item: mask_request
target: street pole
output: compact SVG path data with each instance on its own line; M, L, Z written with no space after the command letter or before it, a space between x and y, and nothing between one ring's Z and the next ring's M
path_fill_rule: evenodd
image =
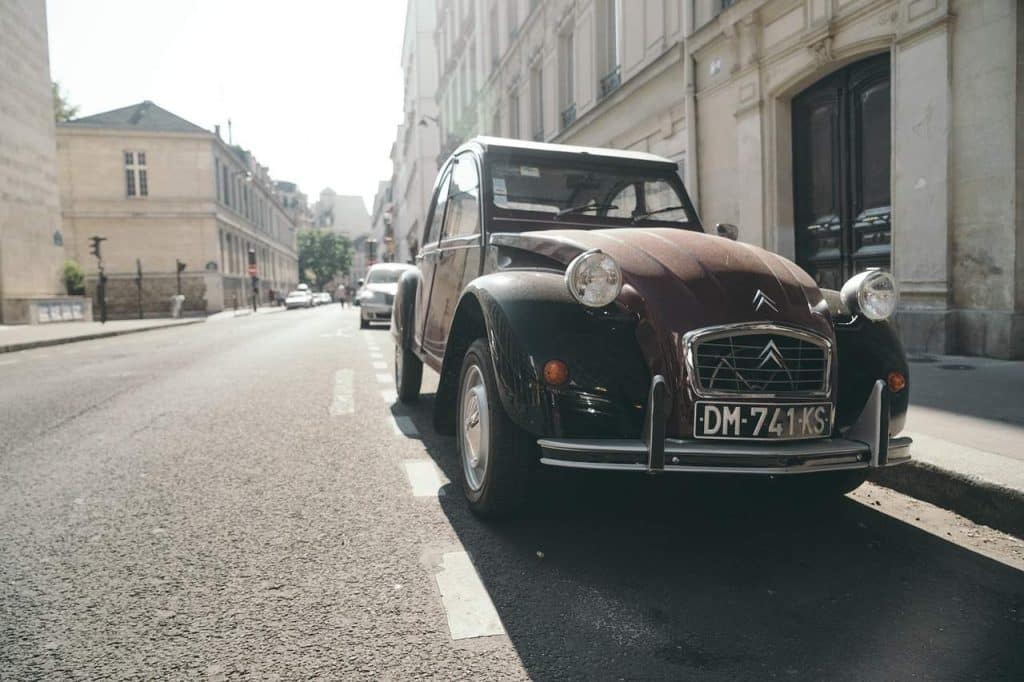
M256 252L254 248L250 247L248 251L248 273L251 277L252 291L252 304L253 312L257 313L258 297L258 274L256 262Z
M138 316L140 320L143 319L143 296L142 291L143 273L141 264L141 260L137 258L136 260L137 270L136 283L138 291Z
M100 310L101 323L107 322L107 314L105 294L107 277L106 278L101 252L101 243L107 238L93 235L90 239L91 243L90 250L91 255L96 257L98 265L98 274L97 293Z

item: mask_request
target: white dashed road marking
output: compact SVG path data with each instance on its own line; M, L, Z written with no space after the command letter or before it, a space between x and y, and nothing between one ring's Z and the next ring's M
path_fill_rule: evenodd
M10 360L6 360L0 361L0 366L3 366L15 364L19 361L11 358Z
M343 369L336 372L333 399L329 409L331 416L349 415L355 412L353 384L353 371L350 369Z
M371 364L375 370L387 370L387 365L383 360L375 361Z
M440 490L444 484L434 463L428 460L408 460L403 463L414 497L436 497L441 494Z
M419 433L417 428L409 416L396 416L393 417L392 426L396 434L412 438L419 438Z
M452 639L456 640L505 634L500 618L467 553L463 552L451 552L443 555L442 569L436 576Z
M384 372L386 373L377 373L376 378L377 382L385 384L391 383L392 379L391 374Z
M381 390L380 394L384 401L390 405L396 402L397 398L397 393L393 390Z

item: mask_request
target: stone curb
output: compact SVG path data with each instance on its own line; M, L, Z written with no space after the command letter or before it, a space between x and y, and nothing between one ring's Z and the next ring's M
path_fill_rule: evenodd
M5 353L44 347L125 335L175 327L182 327L205 322L205 318L180 322L157 325L147 327L97 332L95 333L75 336L47 339L0 345L0 353Z
M950 510L976 522L1024 538L1024 492L920 461L912 461L904 465L878 470L871 474L869 481Z

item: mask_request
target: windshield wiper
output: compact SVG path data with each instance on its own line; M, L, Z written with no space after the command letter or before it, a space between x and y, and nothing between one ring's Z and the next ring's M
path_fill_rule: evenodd
M566 215L591 210L614 210L620 208L616 205L610 204L600 204L593 200L588 203L563 209L556 214L556 218Z
M631 220L635 223L642 219L646 218L650 216L662 213L679 210L686 210L686 207L682 206L671 206L641 213L635 214Z

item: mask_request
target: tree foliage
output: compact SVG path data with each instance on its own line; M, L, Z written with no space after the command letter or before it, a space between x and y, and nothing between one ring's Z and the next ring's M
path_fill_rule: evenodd
M311 230L298 233L299 273L301 281L313 284L317 290L322 290L324 286L338 274L346 274L350 271L352 260L352 248L348 238L329 230Z
M58 122L68 121L76 117L79 111L80 107L76 105L72 105L65 94L61 90L59 83L55 82L51 83L55 120Z

